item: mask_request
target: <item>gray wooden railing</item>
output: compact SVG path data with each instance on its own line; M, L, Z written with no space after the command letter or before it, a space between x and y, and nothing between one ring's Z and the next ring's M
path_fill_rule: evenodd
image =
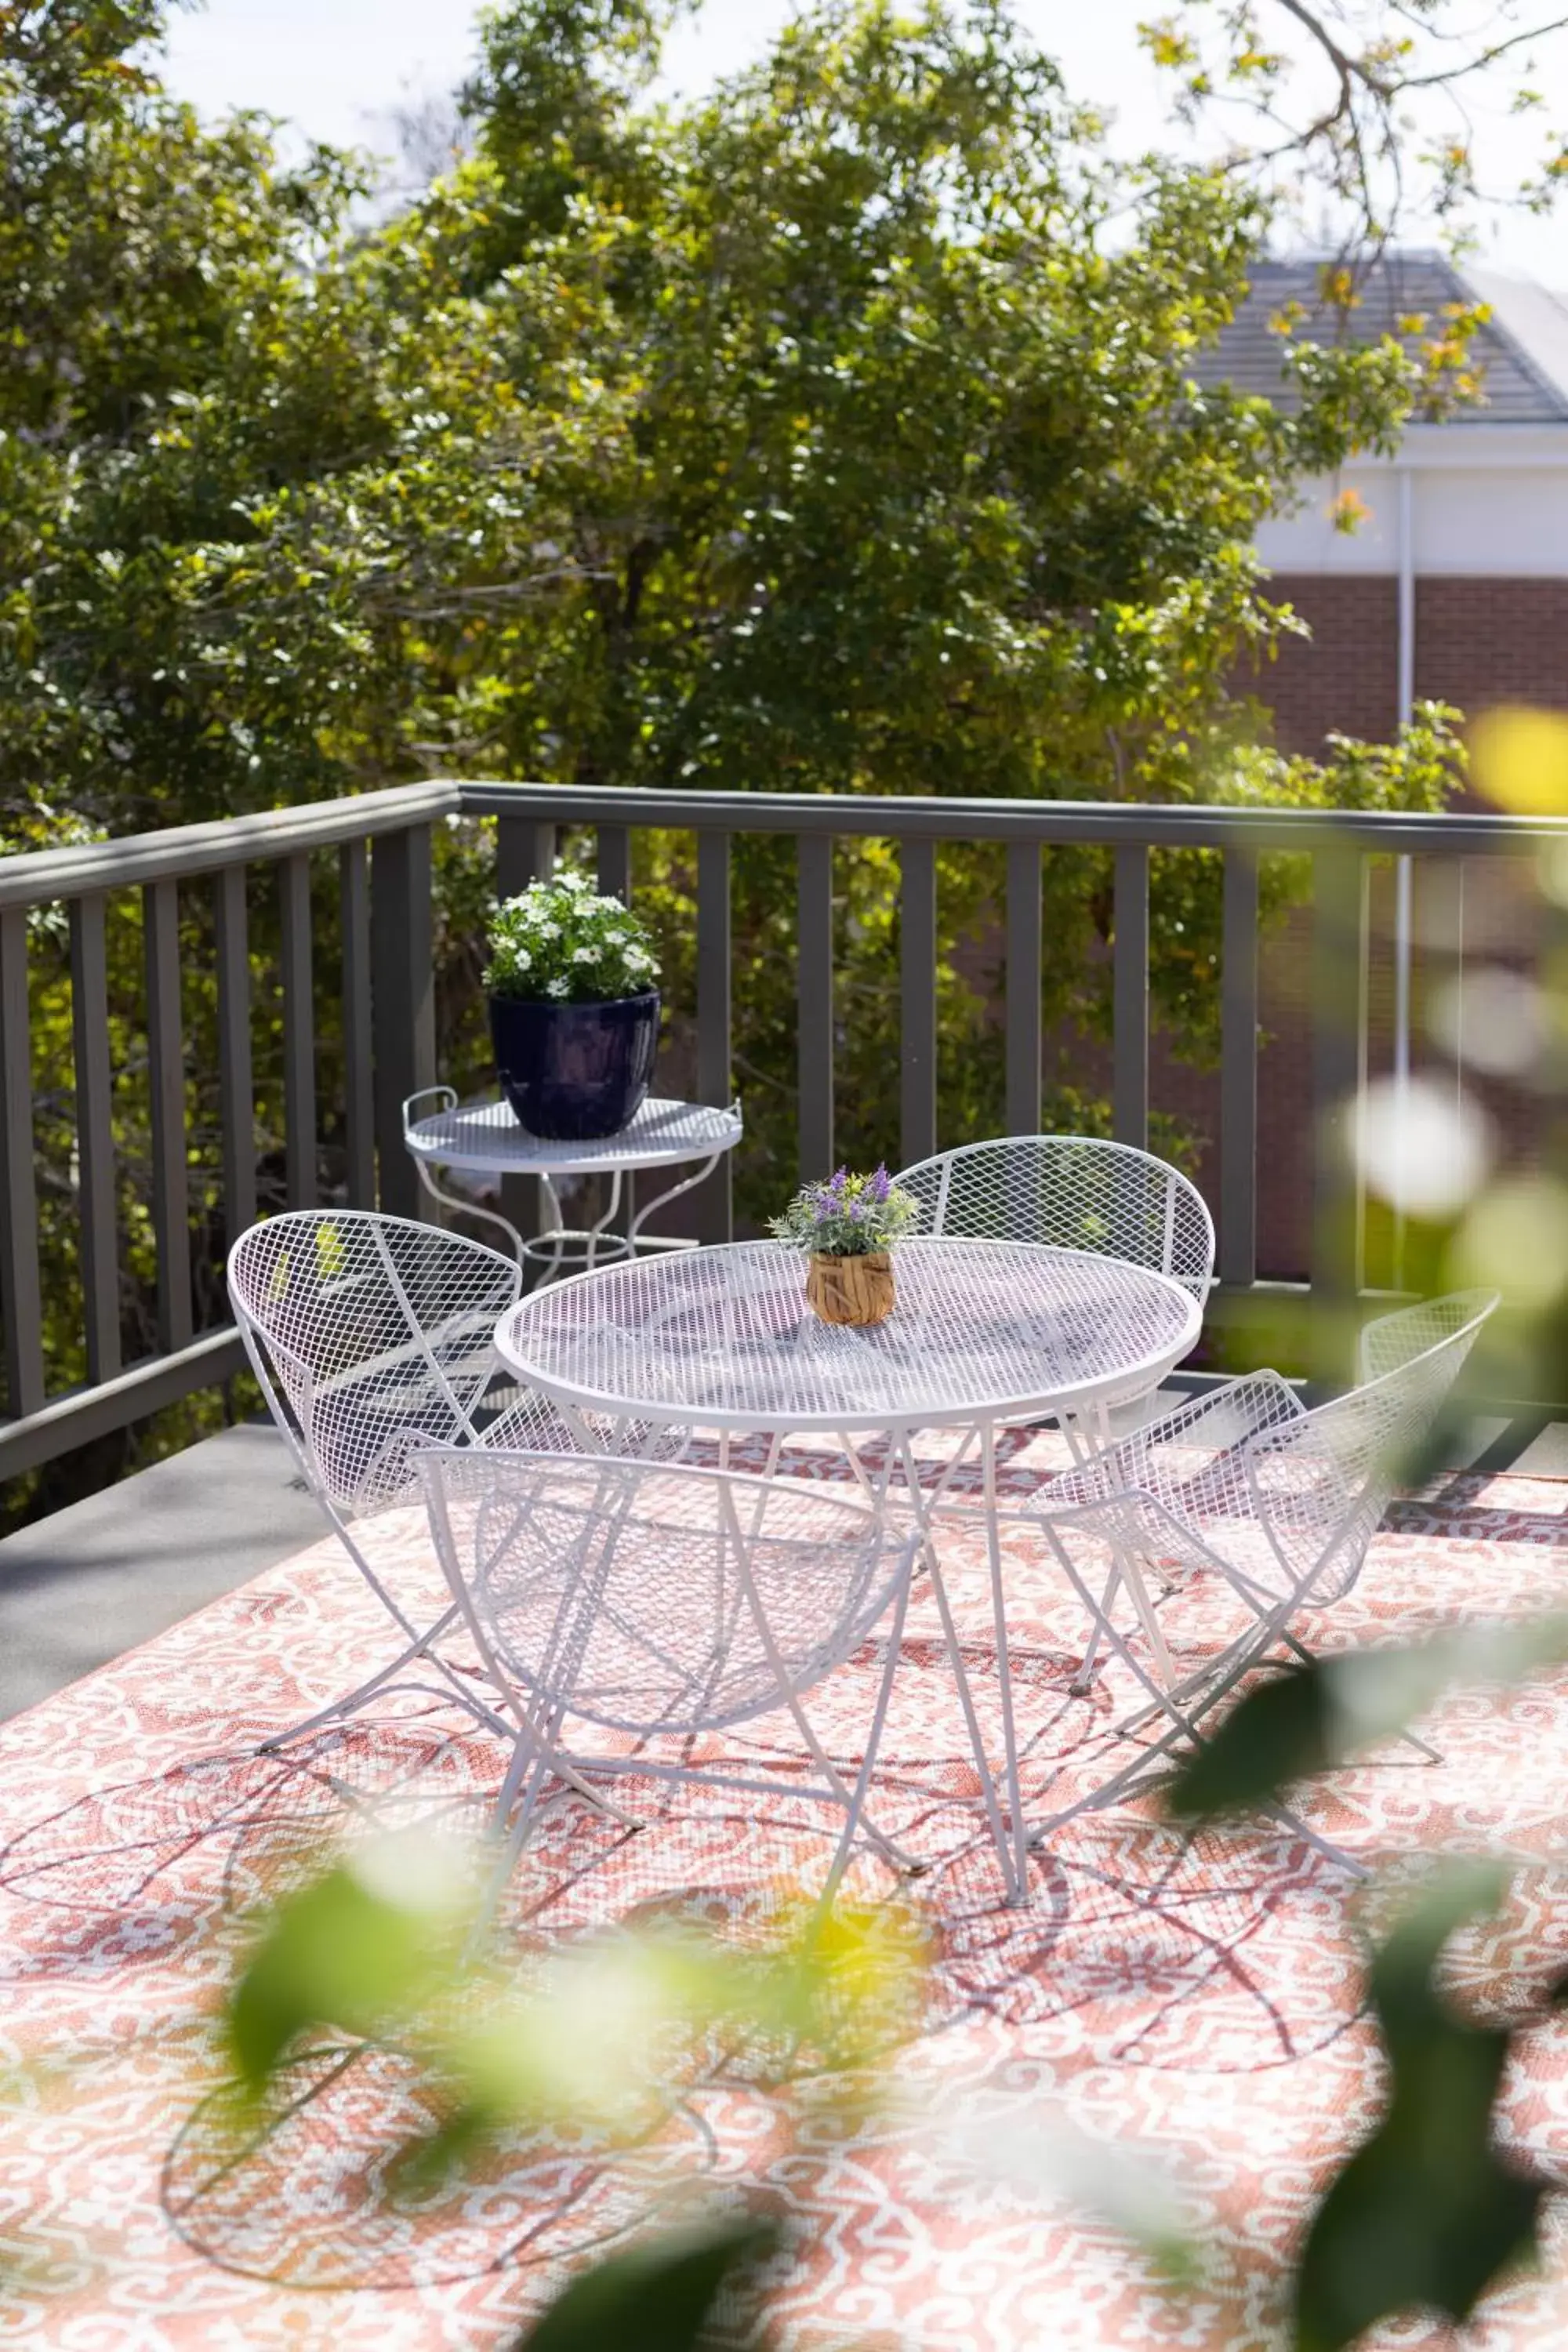
M457 787L436 782L251 817L0 859L0 1285L6 1416L0 1420L0 1476L15 1475L231 1375L244 1358L234 1328L195 1329L187 1197L186 1092L179 919L182 886L206 884L213 895L225 1225L231 1238L254 1219L258 1202L246 869L276 866L279 891L287 1192L291 1203L313 1199L316 1106L314 960L309 889L313 853L336 850L340 875L345 1086L346 1190L351 1202L373 1205L379 1194L388 1206L416 1213L416 1185L401 1143L401 1099L434 1077L430 825L459 806ZM87 1382L59 1396L47 1393L39 1274L28 984L29 922L37 910L63 907L68 921ZM130 891L142 898L157 1319L157 1352L137 1364L121 1363L106 940L107 904Z
M1005 1113L1009 1132L1038 1127L1041 1065L1042 855L1067 844L1114 849L1112 1108L1116 1136L1142 1145L1149 1123L1149 874L1153 848L1214 849L1225 859L1218 1206L1221 1282L1234 1293L1256 1285L1259 856L1304 853L1312 864L1315 1146L1313 1286L1342 1296L1358 1284L1336 1123L1355 1089L1364 1016L1364 888L1369 856L1529 858L1568 837L1568 821L1082 803L580 789L437 781L346 800L0 860L0 1279L5 1413L0 1420L0 1476L16 1474L230 1375L242 1362L234 1330L193 1328L179 909L181 888L204 884L213 894L225 1229L231 1239L257 1211L247 869L278 870L287 1198L302 1205L315 1197L315 992L335 981L342 994L345 1198L417 1215L421 1198L401 1142L401 1100L437 1077L432 965L432 826L456 812L497 819L498 888L510 895L551 863L559 826L594 826L602 887L626 889L637 828L689 829L696 834L697 1087L705 1100L728 1101L731 1087L731 848L742 833L793 835L797 847L798 1117L802 1167L826 1169L835 1156L832 842L858 835L899 845L901 1000L900 1154L907 1164L937 1149L936 847L945 842L1005 844ZM43 1344L29 1026L29 924L45 909L68 920L86 1381L64 1395L47 1393ZM105 906L130 891L142 896L158 1324L156 1352L131 1366L121 1360ZM310 923L311 858L335 849L339 869L342 971L318 971ZM705 1189L704 1238L729 1230L723 1185Z

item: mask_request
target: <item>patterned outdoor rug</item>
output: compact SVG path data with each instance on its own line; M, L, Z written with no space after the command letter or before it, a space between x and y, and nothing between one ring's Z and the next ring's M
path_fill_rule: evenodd
M390 1700L324 1747L263 1759L257 1744L371 1673L391 1652L384 1622L330 1540L0 1730L0 2344L160 2352L165 2347L330 2347L340 2352L505 2347L578 2261L644 2227L698 2179L721 2199L765 2176L799 2228L773 2302L781 2346L1032 2352L1077 2347L1256 2347L1280 2340L1282 2262L1332 2163L1365 2132L1379 2068L1362 2008L1356 1890L1342 1870L1289 1831L1244 1830L1186 1845L1142 1812L1116 1810L1070 1824L1036 1861L1033 1906L1006 1908L929 1591L911 1609L878 1783L879 1819L940 1866L912 1886L935 1952L922 2035L896 2057L897 2102L855 2131L805 2087L775 2092L740 2069L675 2086L667 2122L647 2144L611 2159L563 2139L517 2139L423 2199L386 2197L384 2167L423 2110L419 2081L390 2053L312 2052L276 2125L235 2162L213 2138L214 2006L252 1902L344 1828L342 1786L400 1790L478 1818L500 1758L458 1717ZM781 1885L821 1872L834 1823L801 1799L667 1798L642 1783L635 1837L568 1799L550 1808L507 1915L521 1948L683 1899L742 1940L763 1928ZM1443 1762L1393 1749L1310 1800L1311 1825L1373 1864L1433 1845L1550 1855L1568 1811L1568 1671L1514 1693L1458 1696L1424 1725ZM1315 1629L1323 1645L1531 1611L1568 1585L1568 1484L1455 1477L1394 1509L1355 1591ZM1010 1536L1007 1576L1028 1801L1037 1811L1068 1801L1129 1695L1112 1675L1079 1698L1068 1686L1085 1636L1052 1571ZM1076 2208L1035 2161L1064 2121L1077 2142L1134 2143L1169 2175L1200 2253L1197 2286L1172 2289L1112 2226ZM1524 1871L1506 1920L1468 1938L1455 1986L1479 2015L1515 2012L1568 1959L1568 1889L1544 1868ZM1568 2180L1568 2024L1542 2030L1506 2094L1504 2132L1522 2158ZM1490 2349L1568 2342L1568 2246L1553 2212L1546 2275L1510 2285L1464 2340ZM995 1750L984 1547L967 1530L943 1539L963 1642ZM830 1751L854 1761L879 1668L875 1643L813 1698L809 1712ZM393 1530L403 1593L440 1598L420 1525ZM1221 1637L1195 1589L1171 1602L1166 1627L1177 1653ZM1004 1485L1021 1495L1058 1462L1054 1440L1017 1436ZM799 1769L788 1723L752 1727L723 1751ZM1449 2331L1417 2320L1374 2339L1381 2346L1451 2346ZM832 1476L829 1455L801 1449L793 1467Z

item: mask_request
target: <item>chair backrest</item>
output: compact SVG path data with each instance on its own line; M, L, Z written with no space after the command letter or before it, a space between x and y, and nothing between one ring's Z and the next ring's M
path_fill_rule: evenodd
M545 1455L490 1448L425 1447L415 1455L442 1566L487 1664L537 1709L564 1708L590 1721L640 1736L716 1728L777 1706L848 1657L883 1611L900 1570L867 1506L804 1480L755 1478L605 1457Z
M366 1212L327 1210L280 1213L248 1229L228 1255L227 1284L237 1320L271 1412L311 1484L334 1510L359 1515L419 1496L407 1463L414 1436L450 1442L473 1436L471 1413L498 1366L491 1336L495 1323L520 1293L516 1263L485 1246L432 1225Z
M1479 1332L1498 1303L1497 1294L1468 1290L1382 1320L1404 1327L1401 1334L1385 1335L1391 1368L1356 1389L1248 1442L1247 1474L1260 1517L1291 1583L1303 1584L1313 1603L1342 1596L1358 1576L1365 1552L1403 1475L1429 1437Z
M1056 1249L1090 1250L1097 1257L1117 1257L1172 1276L1198 1299L1206 1298L1214 1274L1214 1223L1202 1193L1180 1171L1152 1153L1089 1135L1009 1135L984 1143L966 1143L905 1170L898 1180L925 1211L922 1231L1000 1240L1049 1243Z
M1478 1318L1482 1321L1497 1304L1497 1294L1479 1287L1417 1303L1374 1318L1363 1328L1359 1345L1360 1371L1363 1381L1377 1381L1467 1328Z

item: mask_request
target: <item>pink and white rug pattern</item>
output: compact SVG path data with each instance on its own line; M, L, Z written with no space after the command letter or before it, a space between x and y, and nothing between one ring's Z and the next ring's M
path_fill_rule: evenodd
M731 2072L678 2087L664 2127L629 2157L520 2137L417 2206L386 2199L383 2167L421 2108L422 2086L395 2054L316 2051L299 2064L300 2098L237 2166L213 2159L214 2010L256 1896L343 1828L342 1780L477 1809L501 1760L485 1737L391 1701L318 1753L259 1759L258 1743L370 1672L390 1654L384 1621L330 1539L1 1730L0 2344L100 2352L333 2347L333 2352L484 2352L508 2345L578 2262L645 2226L696 2179L720 2197L767 2181L796 2228L772 2300L777 2344L792 2352L1043 2352L1043 2347L1261 2352L1282 2340L1282 2265L1331 2166L1367 2129L1381 2078L1363 2010L1356 1891L1342 1872L1287 1830L1240 1829L1186 1846L1138 1811L1114 1810L1070 1825L1037 1859L1031 1906L1010 1910L977 1808L975 1779L929 1593L912 1606L879 1777L879 1816L942 1865L916 1885L935 1956L922 2032L898 2058L898 2103L847 2135L831 2107ZM1568 1805L1568 1672L1513 1692L1458 1695L1425 1727L1443 1762L1391 1751L1310 1799L1312 1824L1374 1864L1421 1848L1506 1846L1529 1857L1504 1920L1467 1938L1456 1964L1456 1996L1486 2015L1514 2014L1568 1955L1568 1890L1552 1866ZM781 1767L778 1801L682 1793L631 1839L572 1801L552 1806L516 1885L510 1917L527 1945L688 1898L747 1935L784 1882L820 1868L832 1823L787 1792L796 1751L788 1725L763 1724L728 1748ZM1568 1484L1457 1477L1395 1507L1354 1592L1315 1629L1322 1643L1379 1639L1537 1608L1568 1583ZM1010 1545L1007 1580L1029 1804L1059 1803L1124 1696L1110 1678L1082 1699L1068 1689L1084 1633L1047 1562ZM1119 2232L1023 2171L989 2178L964 2151L1052 2130L1058 2118L1091 2141L1136 2144L1169 2174L1201 2252L1198 2284L1173 2290ZM1568 2180L1568 2024L1540 2030L1507 2088L1501 2128L1521 2160ZM1543 2273L1506 2287L1464 2339L1488 2352L1568 2341L1568 2244L1554 2207ZM943 1546L988 1740L997 1733L983 1546L958 1531ZM815 1696L811 1714L830 1750L855 1759L879 1668L874 1643ZM394 1530L401 1586L435 1613L440 1592L421 1528ZM1056 1465L1054 1442L1018 1434L1004 1484L1022 1496ZM1196 1589L1169 1611L1176 1647L1221 1638ZM1452 2335L1418 2315L1371 2340L1436 2351ZM802 1453L798 1471L833 1475L826 1454Z

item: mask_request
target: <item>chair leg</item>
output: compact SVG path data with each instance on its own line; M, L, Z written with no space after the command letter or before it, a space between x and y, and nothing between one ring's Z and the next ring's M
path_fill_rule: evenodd
M1010 1843L1002 1818L994 1780L986 1757L979 1722L945 1584L930 1527L916 1502L917 1520L923 1540L923 1556L930 1585L936 1601L984 1805L987 1824L998 1856L1010 1904L1023 1892L1016 1882ZM906 1483L913 1477L912 1454L907 1435L897 1442L904 1460Z
M1411 1747L1430 1764L1438 1765L1446 1760L1440 1752L1421 1738L1406 1729L1394 1735L1397 1743ZM1300 1663L1310 1665L1318 1664L1315 1654L1289 1630L1284 1630L1279 1637Z
M1170 1759L1182 1746L1201 1744L1195 1714L1184 1713L1176 1694L1155 1680L1154 1675L1140 1663L1128 1640L1118 1631L1114 1620L1097 1607L1089 1589L1056 1531L1047 1526L1046 1532L1058 1563L1107 1644L1150 1693L1153 1704L1144 1716L1159 1713L1169 1718L1170 1727L1161 1737L1142 1748L1111 1778L1070 1805L1037 1822L1030 1833L1030 1844L1037 1846L1054 1831L1084 1811L1098 1810L1139 1791L1150 1780L1151 1769ZM1118 1555L1120 1569L1133 1591L1133 1579Z
M900 1659L912 1580L912 1559L910 1573L903 1579L894 1608L892 1626L888 1639L888 1655L865 1745L861 1765L853 1790L845 1790L847 1811L845 1825L817 1911L818 1924L830 1913L850 1857L857 1829L861 1823L883 1732L895 1674ZM878 1837L879 1847L885 1847L886 1842Z
M1005 1762L1014 1845L1014 1868L1016 1884L1013 1900L1023 1906L1028 1902L1029 1833L1023 1808L997 1513L995 1435L994 1424L986 1423L982 1437L988 1566L991 1589Z
M535 1754L562 1784L592 1807L635 1832L645 1824L613 1801L585 1775L593 1771L592 1760L573 1759L542 1738L531 1718L522 1712L517 1721L508 1720L476 1699L437 1657L431 1658L448 1686L445 1689L420 1683L400 1684L395 1678L399 1670L426 1651L424 1641L414 1651L406 1652L354 1694L294 1728L261 1745L257 1754L276 1755L287 1745L356 1708L376 1695L390 1696L402 1688L459 1706L485 1729L512 1744L521 1742L525 1758Z
M788 1709L813 1761L825 1775L840 1802L850 1803L850 1790L822 1747L793 1686L775 1643L762 1602L752 1583L746 1537L742 1529L731 1495L727 1490L722 1496L722 1507L741 1577L755 1628L785 1696ZM929 1866L891 1840L868 1819L865 1832L894 1865L904 1872L918 1872ZM759 1504L758 1513L753 1518L752 1536L754 1541L763 1505Z
M1078 1671L1070 1679L1068 1688L1072 1696L1082 1696L1091 1688L1094 1669L1101 1636L1101 1628L1098 1619L1093 1626L1084 1657ZM1101 1612L1108 1613L1112 1603L1121 1580L1120 1566L1112 1566L1100 1604Z
M820 1744L797 1697L792 1695L786 1704L810 1757L842 1803L860 1809L850 1787ZM882 1831L868 1813L862 1824L867 1837L893 1866L904 1874L920 1875L932 1867L929 1860L911 1853Z
M1264 1811L1327 1858L1358 1879L1371 1876L1369 1866L1313 1830L1293 1811L1284 1806L1270 1805L1264 1808Z
M273 1735L258 1745L258 1754L274 1755L331 1724L356 1714L418 1657L431 1655L431 1645L451 1624L458 1612L455 1606L426 1633L416 1638L396 1657L355 1689L287 1730ZM430 1661L442 1671L437 1659Z
M1169 1690L1175 1682L1175 1672L1152 1601L1150 1598L1136 1559L1131 1552L1124 1555L1119 1552L1115 1556L1121 1581L1125 1583L1164 1687Z
M1203 1696L1192 1713L1184 1713L1170 1688L1159 1689L1108 1618L1101 1622L1105 1637L1122 1660L1151 1691L1155 1704L1143 1717L1158 1712L1171 1717L1171 1727L1100 1787L1036 1826L1030 1843L1037 1844L1073 1818L1159 1786L1160 1775L1150 1769L1171 1759L1183 1746L1202 1747L1205 1738L1198 1723L1256 1663L1242 1656ZM1260 1809L1340 1866L1358 1876L1367 1876L1367 1866L1315 1831L1287 1807L1270 1804ZM1053 1532L1050 1539L1059 1563L1091 1613L1095 1606L1080 1574ZM1265 1649L1284 1637L1283 1619L1294 1597L1270 1612L1259 1612Z
M464 1960L471 1962L489 1937L497 1914L539 1809L539 1796L548 1767L548 1752L542 1742L535 1748L520 1733L490 1818L489 1841L497 1847L464 1948ZM546 1719L549 1735L560 1727L561 1710L553 1709ZM509 1829L509 1816L526 1780L523 1799Z

